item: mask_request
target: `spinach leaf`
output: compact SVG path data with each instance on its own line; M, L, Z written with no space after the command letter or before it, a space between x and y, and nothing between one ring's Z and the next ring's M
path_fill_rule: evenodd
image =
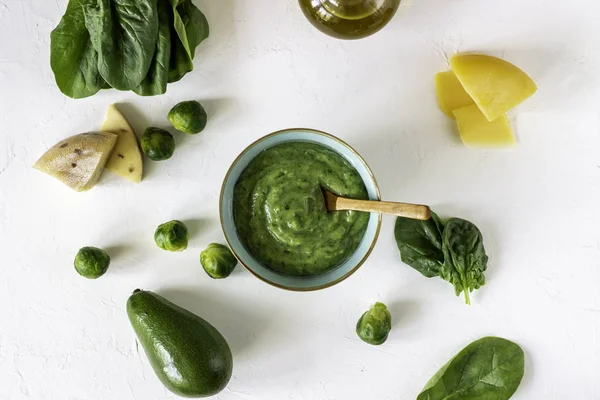
M98 70L98 56L90 40L90 36L86 28L82 5L80 0L70 0L65 13L57 27L51 33L50 63L58 88L67 96L77 99L92 96L106 85Z
M105 80L101 78L102 80L101 89L110 89L112 88Z
M427 277L434 277L439 275L444 261L444 256L442 248L442 240L443 222L433 211L429 220L423 221L401 217L397 218L395 226L395 239L403 262L412 267Z
M516 391L524 375L524 352L518 345L508 340L496 337L485 337L470 344L455 356L431 378L417 398L417 400L446 400L450 399L463 400L508 400Z
M132 90L143 96L165 94L168 83L175 82L192 70L196 47L209 36L209 26L204 14L189 0L70 0L64 16L51 35L51 65L58 87L64 94L73 98L83 98L93 95L102 89L115 88L119 90Z
M395 239L403 262L420 272L427 277L439 276L443 279L453 284L456 294L464 293L466 303L470 305L470 298L469 293L485 284L485 277L483 273L487 270L488 257L485 252L482 235L478 228L469 221L453 218L444 223L433 211L430 220L422 221L398 217L395 227Z
M193 4L191 0L180 0L177 9L179 15L184 26L187 37L187 44L186 49L192 60L194 59L197 46L203 41L209 37L209 27L208 22L204 14Z
M466 303L470 304L469 292L479 288L485 284L485 277L483 273L487 268L488 258L484 248L482 235L478 228L470 222L462 219L452 218L446 222L442 236L444 259L444 263L440 271L440 276L445 280L453 284L457 295L463 292L465 296Z
M193 63L186 51L184 46L177 35L176 31L173 29L171 32L171 56L169 64L168 79L168 83L173 83L178 81L189 72L193 70Z
M193 60L195 56L195 49L201 42L209 36L209 26L205 16L190 0L179 0L174 13L174 27L190 59Z
M120 90L129 90L138 87L148 72L155 52L158 32L157 0L92 0L86 2L83 8L86 26L89 32L92 43L98 54L98 70L109 85Z
M172 16L173 12L168 0L158 0L157 6L159 27L155 53L147 75L138 87L134 89L134 92L142 96L151 96L164 94L167 89L169 66L171 54L171 36Z
M174 11L174 18L173 25L175 34L172 31L172 36L175 36L179 39L172 38L172 52L170 64L169 83L176 82L193 69L193 60L195 56L195 50L198 45L209 36L209 26L205 16L190 0L170 0Z

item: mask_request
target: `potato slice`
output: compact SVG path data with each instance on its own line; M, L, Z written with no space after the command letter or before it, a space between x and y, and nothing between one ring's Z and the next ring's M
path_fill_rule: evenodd
M135 133L126 119L118 110L115 105L111 105L108 110L104 124L102 126L101 131L108 132L118 135L118 139L115 147L106 165L107 169L133 182L138 183L142 181L143 165L142 156Z
M112 133L100 132L91 132L73 136L59 142L47 151L35 164L35 168L52 176L78 192L89 190L96 184L102 173L106 163L117 141L118 136Z
M531 96L537 91L537 87L530 77L517 67L501 59L485 55L473 54L460 54L452 57L450 61L451 68L466 91L478 106L489 121L493 121Z
M460 82L457 78L453 71L446 71L435 74L435 85L438 102L441 110L450 118L455 119L453 112L455 110L475 103L474 101L464 89Z
M471 105L453 111L456 118L461 139L464 144L469 147L509 147L515 145L515 140L512 129L508 120L504 115L490 122L476 105Z

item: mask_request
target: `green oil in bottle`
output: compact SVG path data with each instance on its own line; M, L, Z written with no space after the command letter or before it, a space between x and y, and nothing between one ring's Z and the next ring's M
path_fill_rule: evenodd
M300 6L307 19L319 30L331 36L342 39L359 39L374 34L385 26L395 14L400 4L400 0L299 0Z

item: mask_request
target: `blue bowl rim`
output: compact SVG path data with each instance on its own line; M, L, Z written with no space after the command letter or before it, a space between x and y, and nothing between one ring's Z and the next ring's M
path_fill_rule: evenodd
M373 250L379 237L382 221L382 215L378 214L376 231L371 244L364 256L354 267L341 277L335 280L318 286L305 288L298 288L281 285L277 283L264 278L258 274L244 262L231 245L225 226L223 214L223 201L226 184L229 180L233 168L246 153L259 143L273 136L289 132L298 131L304 131L324 136L339 143L348 149L365 166L376 192L377 200L381 200L380 190L376 179L370 167L361 155L352 147L344 141L335 136L325 132L309 128L289 128L270 133L256 140L246 147L236 158L231 164L226 174L222 184L219 200L219 212L221 227L228 246L238 261L253 275L262 281L272 286L289 291L300 292L307 292L325 289L335 285L345 280L354 273L366 262Z

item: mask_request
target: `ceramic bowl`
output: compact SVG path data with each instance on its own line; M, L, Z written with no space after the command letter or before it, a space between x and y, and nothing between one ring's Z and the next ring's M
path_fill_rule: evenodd
M371 252L378 238L381 222L381 215L376 213L371 214L365 235L353 255L337 267L325 273L314 276L293 276L280 274L261 264L247 251L237 234L233 216L233 197L234 187L241 174L252 160L261 152L276 145L286 142L310 142L319 144L333 150L346 159L359 173L366 187L370 200L380 200L379 188L370 169L362 157L345 142L327 133L309 129L289 129L276 132L263 137L250 145L238 156L229 169L223 183L220 199L220 219L226 240L239 262L258 278L270 284L283 289L298 291L308 291L321 289L329 287L342 281L356 271L365 261Z

